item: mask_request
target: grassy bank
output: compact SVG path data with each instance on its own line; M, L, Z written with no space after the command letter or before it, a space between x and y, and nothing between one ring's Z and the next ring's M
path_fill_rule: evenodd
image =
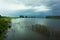
M11 23L10 20L11 22L11 18L10 18L4 17L6 18L0 18L0 40L3 40L4 38L5 33L6 34L8 27L9 23Z

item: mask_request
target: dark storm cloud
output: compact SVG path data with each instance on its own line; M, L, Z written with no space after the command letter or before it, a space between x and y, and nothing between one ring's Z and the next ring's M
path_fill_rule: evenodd
M0 0L0 4L3 4L1 5L0 6L3 7L5 6L1 6L4 5L14 4L12 5L17 4L15 5L19 4L18 5L22 4L23 5L24 4L26 6L32 6L33 8L39 6L44 5L51 8L53 10L51 10L47 12L42 12L42 15L43 14L48 15L46 14L53 15L60 15L60 0ZM39 11L37 12L34 11L36 10L29 9L25 11L24 10L20 10L16 11L18 10L14 11L10 11L8 10L7 12L6 10L4 14L3 12L4 16L6 12L6 15L15 15L15 16L19 14L32 15L33 14L34 16L34 12L36 15L41 14L41 11L40 13ZM1 11L0 14L2 13ZM3 8L3 9L4 9L5 8ZM32 11L31 12L31 10L32 10Z

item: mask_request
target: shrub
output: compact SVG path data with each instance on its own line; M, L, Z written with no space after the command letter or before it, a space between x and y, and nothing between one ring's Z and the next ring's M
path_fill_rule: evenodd
M5 32L6 34L8 27L8 23L11 21L7 20L9 18L0 18L0 40L3 40L4 38Z

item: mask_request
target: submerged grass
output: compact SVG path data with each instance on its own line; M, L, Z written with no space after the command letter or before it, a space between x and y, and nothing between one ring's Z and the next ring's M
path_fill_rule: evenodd
M50 31L48 27L44 25L36 24L34 25L32 25L32 30L36 32L40 33L46 36L50 36Z
M35 24L36 25L32 25L32 30L38 33L50 38L51 39L56 38L54 39L59 39L60 40L60 30L54 31L53 30L48 28L49 27L45 25Z
M12 19L8 18L0 18L0 40L3 40L4 38L5 33L6 34L8 27L9 23L11 23L10 20Z

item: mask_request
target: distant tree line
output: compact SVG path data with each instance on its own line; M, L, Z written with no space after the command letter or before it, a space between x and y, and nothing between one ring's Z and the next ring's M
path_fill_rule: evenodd
M23 18L35 18L35 16L25 16L21 15L18 17Z
M60 19L60 16L46 16L46 18L56 18Z

